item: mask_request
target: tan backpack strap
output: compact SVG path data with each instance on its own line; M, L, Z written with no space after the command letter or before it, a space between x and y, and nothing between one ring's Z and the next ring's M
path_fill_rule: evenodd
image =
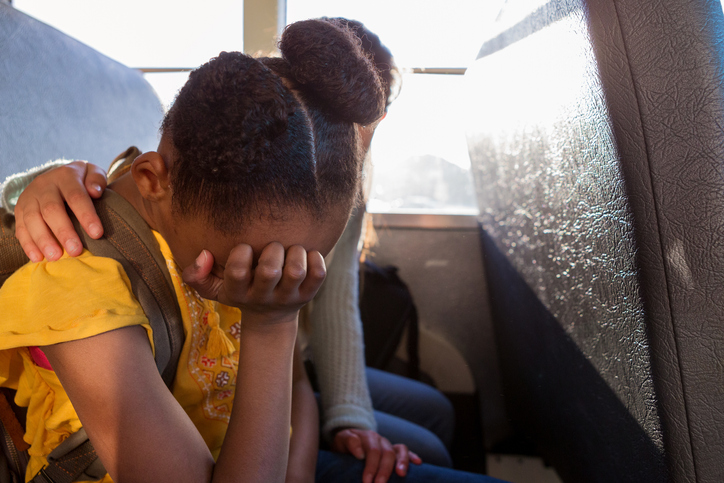
M96 462L99 461L96 453L84 430L82 429L78 432L74 433L53 451L49 455L48 460L49 464L40 470L29 483L72 483L90 467ZM66 442L69 442L68 446L74 446L69 451L55 458L53 455L59 449L61 449ZM82 442L77 442L72 439L82 439ZM101 477L107 472L103 468Z
M111 163L109 167L107 176L108 178L108 185L130 170L132 163L142 153L136 146L131 146L125 151L117 156Z
M5 208L0 205L0 285L1 287L5 280L19 268L29 261L22 249L14 234L14 217L12 213L7 212Z
M149 226L132 205L114 191L107 189L102 197L94 201L95 207L104 229L104 236L99 240L95 240L87 235L81 228L79 222L71 214L74 224L84 246L94 255L112 258L120 262L131 283L133 293L141 305L152 327L155 350L155 357L158 368L166 384L170 388L174 377L184 338L183 325L173 283L164 258Z
M11 439L16 448L20 451L25 451L31 446L24 441L23 437L25 433L24 429L21 425L6 396L5 391L0 391L0 421Z

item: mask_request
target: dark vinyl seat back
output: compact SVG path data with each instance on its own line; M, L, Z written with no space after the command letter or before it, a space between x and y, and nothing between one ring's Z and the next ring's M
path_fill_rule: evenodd
M566 482L719 482L724 481L724 70L724 20L719 1L582 0L537 2L511 0L505 5L495 28L467 74L471 98L468 139L480 209L481 234L508 411L515 425L529 434Z
M0 157L0 183L9 175L58 158L89 160L105 168L114 157L131 145L136 145L143 151L155 149L158 143L158 131L163 114L163 108L156 94L140 73L111 59L70 37L0 2Z

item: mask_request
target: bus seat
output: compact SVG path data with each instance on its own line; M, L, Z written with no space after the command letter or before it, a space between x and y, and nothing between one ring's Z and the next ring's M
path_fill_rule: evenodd
M0 154L0 182L9 175L57 158L84 159L106 167L114 157L133 144L143 150L156 149L158 142L158 131L163 114L163 108L160 101L141 73L118 63L70 37L26 15L7 4L0 2Z
M724 129L724 19L720 2L677 0L508 0L467 75L470 98L467 135L480 211L479 222L508 414L515 426L527 433L565 482L724 482Z

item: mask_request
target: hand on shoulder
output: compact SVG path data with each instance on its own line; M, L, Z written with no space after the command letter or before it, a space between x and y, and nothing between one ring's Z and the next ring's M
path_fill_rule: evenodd
M100 238L104 232L92 202L92 198L100 198L107 185L105 172L99 167L84 161L74 161L68 164L60 166L39 175L24 189L15 206L16 228L16 235L27 256L34 262L38 262L45 258L51 262L61 258L63 250L59 244L72 256L78 256L83 248L65 208L65 202L75 214L85 231L93 238Z

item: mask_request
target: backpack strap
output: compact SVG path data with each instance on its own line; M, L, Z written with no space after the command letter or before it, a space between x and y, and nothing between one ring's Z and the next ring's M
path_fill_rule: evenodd
M84 232L76 218L69 212L83 244L94 255L113 258L121 264L131 283L133 293L141 305L152 327L157 366L167 386L171 388L184 339L183 326L179 308L170 274L166 267L166 261L149 226L131 204L114 191L107 189L102 197L94 201L95 207L104 229L104 236L98 240L93 239Z
M10 275L11 275L19 268L30 260L24 253L20 244L15 237L15 219L13 214L8 212L4 207L0 206L0 287Z
M134 160L143 153L135 146L131 146L125 151L117 156L110 164L107 174L107 178L108 184L110 184L124 174L129 171Z
M30 447L23 439L24 429L20 423L22 418L21 414L16 414L14 410L8 401L6 394L12 391L7 388L0 388L0 403L4 401L4 406L0 428L0 482L5 483L21 483L17 475L24 475L28 460L28 455L26 450Z
M3 427L3 430L9 439L8 443L12 443L19 451L26 451L30 446L25 442L23 438L25 431L6 396L6 388L0 388L0 421Z
M75 481L91 467L100 462L94 449L83 428L72 434L50 453L48 457L48 465L40 470L29 483L70 483ZM100 479L107 472L100 464L100 475L93 475Z

